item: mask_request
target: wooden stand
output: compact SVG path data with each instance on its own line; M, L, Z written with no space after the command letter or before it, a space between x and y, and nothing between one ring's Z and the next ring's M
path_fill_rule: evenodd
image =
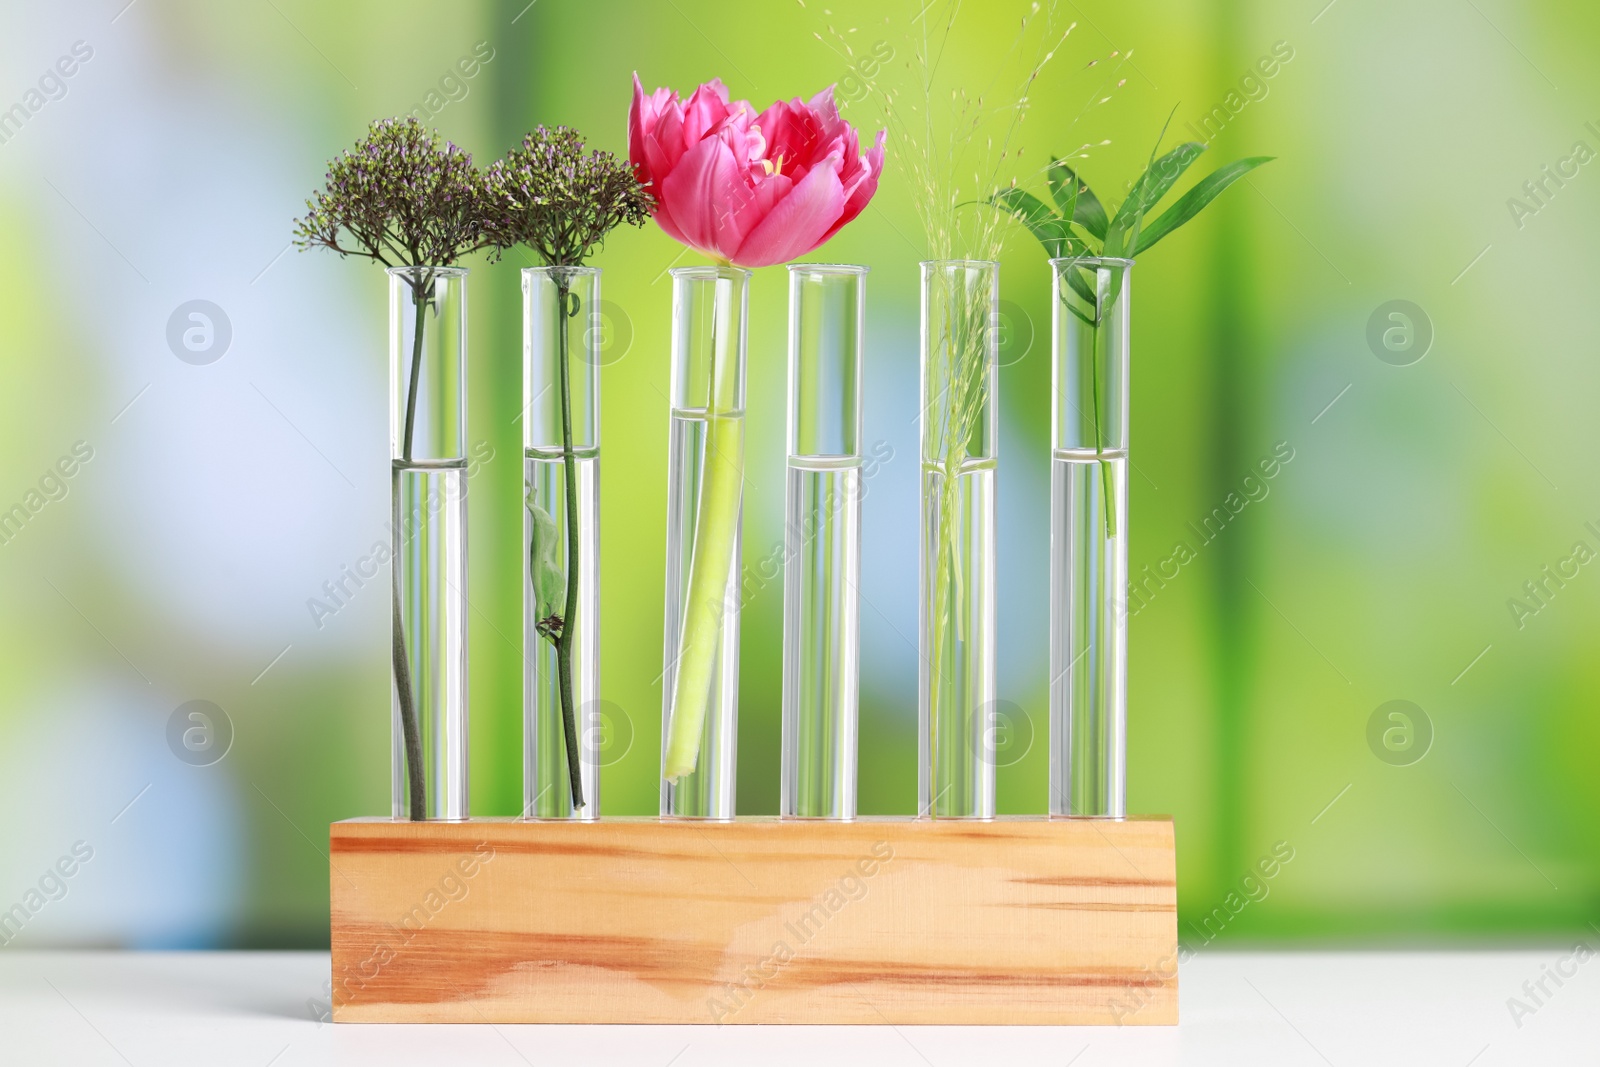
M1177 930L1173 823L1165 818L1095 821L1006 818L990 822L866 818L850 823L741 819L731 824L617 817L590 824L502 820L434 824L355 819L331 829L333 1016L341 1022L561 1023L1174 1024L1177 1020Z

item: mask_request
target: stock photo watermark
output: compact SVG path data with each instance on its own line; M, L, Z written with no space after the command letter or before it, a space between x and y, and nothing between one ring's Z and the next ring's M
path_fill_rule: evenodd
M1555 997L1568 980L1576 977L1580 968L1595 956L1595 950L1586 942L1580 941L1573 945L1572 949L1552 963L1541 964L1538 976L1525 981L1521 988L1521 996L1508 997L1505 1005L1517 1031L1524 1026L1525 1020L1535 1015ZM1552 991L1551 982L1555 987Z
M232 337L231 321L219 305L205 299L193 299L179 305L170 315L166 327L166 337L169 348L177 358L191 365L208 365L221 359L229 349Z
M1145 563L1140 574L1129 580L1126 597L1115 607L1128 618L1136 616L1187 566L1200 557L1200 551L1216 539L1250 504L1263 502L1271 494L1271 483L1296 456L1295 450L1286 440L1275 444L1273 453L1259 459L1253 470L1242 478L1237 489L1229 492L1224 499L1197 523L1191 521L1186 525L1195 535L1193 542L1186 538L1177 540L1169 554L1152 565Z
M176 708L169 717L166 728L166 739L170 750L181 761L192 766L201 767L213 765L225 757L231 748L234 736L233 724L226 711L214 703L203 700L191 700Z
M27 490L18 502L0 512L0 545L8 545L49 503L63 501L69 494L71 481L95 455L94 448L82 439L73 443L69 453L63 455L38 478L36 486Z
M854 103L862 100L869 94L873 81L885 65L893 61L896 51L887 41L879 40L864 54L851 57L845 75L840 78L837 84L840 95L846 102Z
M422 897L387 925L389 937L376 942L367 957L359 963L348 967L338 980L344 1002L354 1001L369 982L375 980L389 964L393 963L410 943L452 904L465 900L470 893L471 883L496 856L494 847L484 840L446 868L444 873ZM308 999L307 1007L313 1017L320 1022L331 1020L331 1002L334 985L331 981L326 987L328 1000Z
M631 319L620 305L602 298L589 313L589 322L583 344L578 347L578 358L602 368L619 363L631 349L635 333Z
M1369 349L1382 362L1399 367L1415 364L1427 355L1434 338L1434 329L1430 318L1420 306L1408 300L1395 299L1376 307L1369 317L1366 328L1366 338Z
M474 45L471 53L463 56L437 79L436 87L428 90L422 100L407 113L425 123L429 122L451 103L464 101L470 93L471 81L481 72L482 68L495 58L496 52L487 41L481 41Z
M384 524L389 538L375 540L366 553L360 556L352 563L341 564L334 577L323 581L321 588L322 596L307 597L305 604L316 630L323 629L327 619L339 614L369 582L378 576L393 557L393 522ZM404 536L411 537L429 525L446 503L455 503L454 495L448 487L455 483L446 481L444 491L435 489L407 515L403 524ZM463 488L484 466L495 458L494 447L486 440L475 443L470 449Z
M604 767L614 765L627 756L633 745L635 733L631 716L619 705L605 699L597 699L583 708L580 718L585 722L581 743L584 750L592 754L598 766Z
M1369 716L1366 728L1366 737L1369 750L1381 761L1389 765L1400 767L1413 765L1425 757L1431 748L1434 737L1434 730L1431 719L1421 707L1410 701L1395 699L1381 704Z
M1566 184L1579 176L1581 169L1596 158L1596 151L1583 139L1575 142L1567 155L1557 160L1554 165L1544 163L1538 175L1525 182L1520 191L1522 195L1509 197L1506 206L1512 223L1520 232L1526 225L1528 220L1550 206ZM1600 128L1593 120L1584 127L1590 134L1600 138Z
M1004 768L1016 765L1030 752L1036 736L1032 715L1018 703L1004 699L998 699L979 711L978 730L960 732L968 749L978 748L977 756L984 764Z
M9 945L38 914L50 904L65 899L69 893L71 881L94 856L94 849L87 841L79 840L39 876L35 885L26 890L20 899L8 909L0 913L0 946Z
M879 440L871 445L859 468L861 476L856 482L854 491L829 490L820 509L808 509L798 525L788 531L788 535L755 564L746 564L740 583L740 608L747 607L764 588L781 578L785 564L805 546L814 542L825 526L849 506L857 506L866 498L872 478L896 456L893 448L886 440Z
M1507 598L1507 608L1518 631L1525 629L1529 620L1540 614L1570 582L1579 577L1585 565L1597 558L1597 552L1586 540L1580 539L1574 542L1568 555L1544 566L1536 577L1523 582L1522 595ZM1600 528L1592 521L1585 524L1585 531L1600 540Z
M62 55L37 78L35 85L25 90L18 100L0 113L0 145L7 144L19 134L24 126L48 104L65 98L69 91L69 82L95 54L93 47L83 40L78 40L71 45L68 53Z
M852 902L862 900L868 893L870 881L894 858L894 849L886 840L873 843L869 854L859 859L832 885L803 910L784 923L784 931L788 936L775 941L768 955L756 963L743 968L739 979L724 985L720 995L707 998L707 1009L713 1023L720 1024L751 1002L759 991L778 977L784 967L796 958L802 949L819 935L831 920Z
M1180 939L1175 952L1141 968L1138 982L1126 1000L1120 997L1112 999L1110 1007L1117 1025L1146 1007L1154 998L1145 989L1159 988L1176 977L1179 965L1192 959L1202 947L1208 945L1253 903L1258 904L1266 900L1271 893L1271 883L1295 857L1296 851L1286 840L1280 840L1258 860L1204 917L1199 928L1195 928L1202 940L1194 947Z
M1287 41L1281 40L1274 44L1269 52L1259 57L1255 64L1240 77L1235 88L1226 94L1221 102L1202 114L1198 121L1190 121L1186 125L1199 141L1208 142L1214 138L1235 119L1250 103L1265 100L1270 93L1270 83L1295 56L1294 48Z

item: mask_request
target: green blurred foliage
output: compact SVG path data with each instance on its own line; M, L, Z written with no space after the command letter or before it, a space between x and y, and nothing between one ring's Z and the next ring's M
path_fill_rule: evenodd
M1168 111L1184 138L1217 106L1228 114L1195 174L1248 154L1278 156L1142 262L1134 273L1132 568L1136 580L1189 542L1197 558L1160 582L1130 624L1130 810L1177 816L1182 931L1195 944L1262 938L1483 937L1581 931L1600 911L1598 578L1585 566L1519 627L1506 603L1582 541L1600 550L1593 403L1600 380L1592 296L1600 180L1584 166L1518 226L1506 203L1582 140L1600 150L1600 73L1587 61L1600 13L1583 3L1182 0L1140 7L1088 1L1059 8L1077 27L1033 91L1017 178L1039 191L1050 154L1109 139L1082 167L1103 195L1140 168ZM191 2L139 8L95 40L104 57L142 49L150 83L249 110L254 147L229 166L266 176L207 225L266 263L330 154L354 141L370 118L408 111L480 40L495 56L431 121L486 163L536 123L576 125L595 145L623 153L631 74L684 91L716 75L758 105L862 76L831 44L830 23L861 55L883 41L896 53L882 76L902 77L916 3L593 2L562 0L218 7ZM216 941L286 944L325 940L328 875L320 828L333 819L388 811L388 745L383 612L362 613L358 654L287 659L257 686L249 678L306 627L300 602L334 566L314 565L248 650L146 597L109 546L143 521L78 502L29 545L0 547L9 601L0 624L0 716L22 722L70 675L131 679L122 656L153 674L158 705L208 692L233 713L240 737L217 772L238 801L244 893ZM631 348L603 371L602 592L603 695L631 718L634 743L603 779L607 813L653 814L657 802L670 264L694 260L655 228L615 234L596 261ZM873 648L896 650L865 672L860 801L864 813L911 812L915 788L915 687L903 644L914 627L914 457L919 230L893 158L874 207L813 258L870 264L867 438L898 449L867 501L869 594L897 599L863 611ZM473 810L503 816L521 809L520 362L516 256L472 271L471 437L494 448L471 492ZM0 405L7 506L84 426L110 417L134 390L101 382L114 350L63 322L103 298L90 284L66 288L73 249L33 209L51 195L25 168L60 177L49 156L24 157L0 146L0 211L6 386ZM1001 693L1031 719L1033 747L999 777L1002 812L1044 811L1049 358L1048 272L1035 241L1018 229L1003 256L1002 291L1031 324L1033 345L1003 372L1001 644L1009 656ZM325 388L331 361L361 361L361 391L340 399L374 428L370 449L335 454L361 486L382 486L383 286L366 265L285 257L259 317L300 315L310 292L334 286L344 348L320 339L315 360L247 343L252 320L236 314L237 343L260 393ZM751 286L746 566L781 542L786 280L769 268ZM742 627L740 810L777 810L781 582L747 604ZM980 89L1005 71L1020 5L968 4L943 62ZM1417 702L1432 722L1432 749L1411 765L1384 763L1368 745L1368 717L1396 697ZM1368 317L1397 297L1423 307L1434 337L1422 361L1394 367L1367 347ZM1194 530L1283 442L1294 458L1209 542ZM1280 841L1295 850L1264 896L1218 924L1215 911ZM151 365L175 374L157 336L173 303L163 294L134 324ZM362 546L384 518L380 491L335 520ZM135 247L153 225L124 202L109 237ZM38 581L70 562L72 608ZM1251 73L1282 42L1293 54L1268 79ZM1111 71L1127 82L1086 112ZM845 115L870 124L872 108L850 100ZM84 230L81 255L112 255ZM103 492L93 467L73 493ZM147 505L205 509L204 498ZM123 650L99 644L87 616Z

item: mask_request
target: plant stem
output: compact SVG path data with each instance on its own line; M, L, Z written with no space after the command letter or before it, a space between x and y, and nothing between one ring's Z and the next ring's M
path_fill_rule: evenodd
M1107 308L1103 308L1099 297L1098 272L1096 272L1094 318L1088 323L1091 327L1091 342L1090 351L1092 414L1095 439L1095 450L1097 457L1103 455L1102 443L1098 371L1099 357L1098 338L1100 325ZM1102 459L1097 461L1101 476L1105 515L1106 536L1111 537L1117 533L1114 501L1109 469ZM1058 294L1063 306L1073 311L1066 288ZM1075 269L1068 265L1067 270Z
M564 735L572 800L575 808L584 807L572 680L572 648L577 636L577 613L579 582L579 527L576 459L572 435L568 329L565 319L578 315L579 298L570 292L570 286L565 274L558 274L557 281L559 352L558 358L563 443L563 465L567 535L566 567L567 571L566 594L561 632L556 641L557 660ZM571 311L566 310L571 299Z
M393 664L407 768L409 811L411 821L423 821L426 817L426 798L422 748L405 638L401 592L403 567L399 545L404 536L400 505L402 472L395 468L392 477L392 493L394 520L392 531L396 550L390 564L393 581ZM415 311L413 349L402 448L402 464L409 465L411 458L416 404L428 301L418 285L413 291Z
M1098 373L1099 355L1098 340L1100 309L1097 307L1095 324L1092 328L1090 357L1091 367L1095 448L1097 457L1102 456L1102 443ZM1116 534L1115 503L1112 497L1112 484L1109 474L1109 468L1103 459L1098 459L1097 464L1101 474L1106 533L1108 538Z
M668 747L663 769L664 777L673 780L694 772L711 688L711 668L717 652L732 562L742 474L743 418L707 412L704 452L705 475L695 527L687 605L680 642Z
M694 528L687 602L679 642L667 750L663 763L663 777L674 781L695 771L711 685L711 668L717 652L731 568L742 480L743 418L718 413L717 340L718 312L714 287L701 495Z

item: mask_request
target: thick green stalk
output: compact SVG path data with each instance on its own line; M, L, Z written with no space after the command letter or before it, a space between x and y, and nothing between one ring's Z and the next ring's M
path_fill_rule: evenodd
M576 460L572 435L569 354L569 335L565 319L578 314L578 299L572 295L572 311L567 311L570 291L565 276L560 276L557 285L559 316L559 371L563 442L563 464L567 534L566 570L567 574L565 603L560 636L556 640L558 671L564 735L572 800L575 808L584 807L572 680L572 649L577 636L577 608L579 585L579 527Z
M704 449L704 476L695 527L687 602L679 644L667 751L663 768L663 777L674 781L694 771L712 682L711 673L718 648L736 536L742 484L743 418L715 412L715 378L712 374L712 400L707 409Z

